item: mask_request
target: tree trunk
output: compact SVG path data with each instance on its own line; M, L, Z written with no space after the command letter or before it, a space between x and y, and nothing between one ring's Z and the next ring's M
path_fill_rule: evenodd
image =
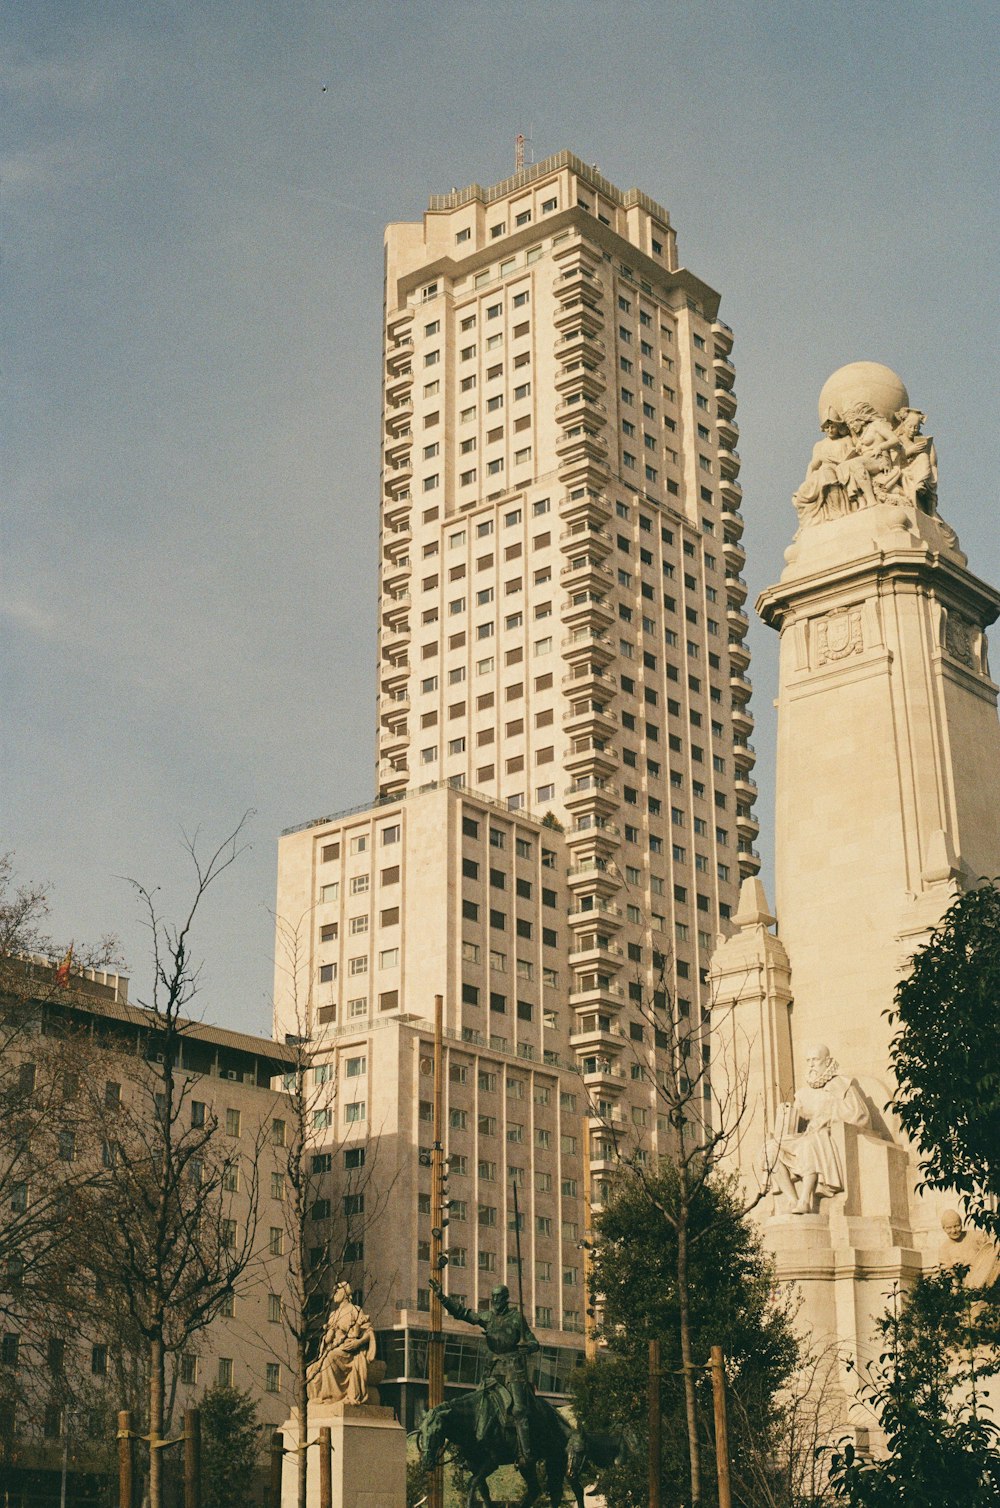
M688 1273L687 1222L685 1210L680 1209L678 1223L677 1273L680 1328L680 1342L685 1400L686 1423L689 1449L691 1498L691 1508L699 1508L701 1501L700 1474L700 1454L697 1428L696 1391L691 1349Z
M165 1356L162 1335L153 1338L150 1342L149 1416L149 1508L162 1508L162 1474L163 1452L159 1445L163 1433L165 1386Z
M296 1382L297 1404L299 1419L299 1433L297 1461L297 1470L298 1508L307 1508L308 1456L307 1444L309 1427L307 1377L307 1355L304 1335L297 1341L298 1365Z

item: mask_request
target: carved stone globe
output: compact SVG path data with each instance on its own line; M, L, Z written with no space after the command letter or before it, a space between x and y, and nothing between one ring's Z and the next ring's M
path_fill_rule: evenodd
M867 402L881 418L890 419L902 408L910 405L907 389L899 376L884 364L867 361L859 361L843 366L830 376L821 390L818 407L821 426L833 414L840 416L852 405L859 402Z

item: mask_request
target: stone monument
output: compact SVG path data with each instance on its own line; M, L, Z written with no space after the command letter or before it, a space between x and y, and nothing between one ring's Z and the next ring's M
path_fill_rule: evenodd
M353 1300L349 1284L341 1280L335 1288L318 1355L307 1372L309 1453L308 1508L319 1508L318 1436L321 1428L330 1428L332 1448L332 1508L402 1508L405 1503L406 1436L392 1409L381 1406L376 1384L384 1377L385 1363L376 1359L376 1336L369 1316ZM295 1409L282 1429L286 1452L282 1483L282 1508L297 1508L297 1471L294 1463L302 1441L298 1413Z
M748 1184L765 1177L764 1230L781 1278L797 1282L803 1295L802 1326L864 1365L875 1353L874 1323L895 1284L906 1285L938 1261L940 1195L918 1195L918 1162L889 1112L889 1006L909 960L964 885L1000 871L1000 729L985 632L1000 614L1000 594L971 574L956 533L939 515L936 447L899 376L881 364L857 361L833 374L819 395L820 438L792 501L799 523L779 583L760 594L757 611L780 635L776 816L776 905L773 913L759 879L745 881L730 937L721 939L712 963L714 1013L721 1051L740 1064L751 1110L732 1162ZM857 1383L842 1375L845 1413Z

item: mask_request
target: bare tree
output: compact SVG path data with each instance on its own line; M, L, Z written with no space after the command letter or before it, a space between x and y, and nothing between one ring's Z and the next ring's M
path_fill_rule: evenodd
M111 967L117 960L118 942L109 936L93 947L56 948L44 927L50 906L45 886L30 884L15 887L12 855L0 855L0 1209L0 1312L10 1323L50 1304L78 1238L78 1202L94 1176L90 1162L76 1155L81 1148L80 1064L67 1014L89 974Z
M282 1320L294 1348L294 1396L300 1435L296 1466L298 1508L306 1508L308 1480L309 1366L318 1353L334 1282L347 1272L356 1296L365 1293L365 1236L387 1206L395 1174L380 1167L378 1135L347 1139L338 1134L340 1089L336 1053L314 1037L315 1007L304 935L311 922L311 910L293 923L279 917L275 918L279 965L286 978L286 1018L296 1028L285 1039L295 1058L284 1078L287 1121L284 1152L285 1277L281 1303Z
M143 1061L129 1061L130 1092L117 1100L91 1092L90 1111L102 1135L101 1178L89 1198L86 1264L101 1295L121 1305L145 1346L148 1363L149 1508L162 1508L164 1422L168 1418L167 1359L177 1357L221 1312L254 1261L258 1199L258 1162L264 1135L261 1129L250 1152L240 1159L209 1108L193 1114L192 1089L197 1080L183 1068L182 1049L191 1024L185 1015L197 991L199 971L190 954L193 923L208 891L238 857L246 817L205 862L194 840L186 844L196 872L193 898L180 924L166 923L158 909L155 891L134 880L151 935L154 977L146 1027L139 1037ZM232 1217L236 1161L242 1161L242 1223Z

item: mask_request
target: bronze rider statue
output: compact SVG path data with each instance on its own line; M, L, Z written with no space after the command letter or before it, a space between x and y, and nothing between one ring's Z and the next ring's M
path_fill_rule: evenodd
M530 1429L533 1389L528 1377L527 1356L539 1350L539 1344L520 1311L510 1305L508 1288L500 1284L492 1290L489 1309L475 1312L445 1295L437 1281L432 1278L429 1285L438 1295L443 1306L454 1319L481 1327L491 1359L488 1376L505 1384L510 1391L519 1465L532 1460Z

